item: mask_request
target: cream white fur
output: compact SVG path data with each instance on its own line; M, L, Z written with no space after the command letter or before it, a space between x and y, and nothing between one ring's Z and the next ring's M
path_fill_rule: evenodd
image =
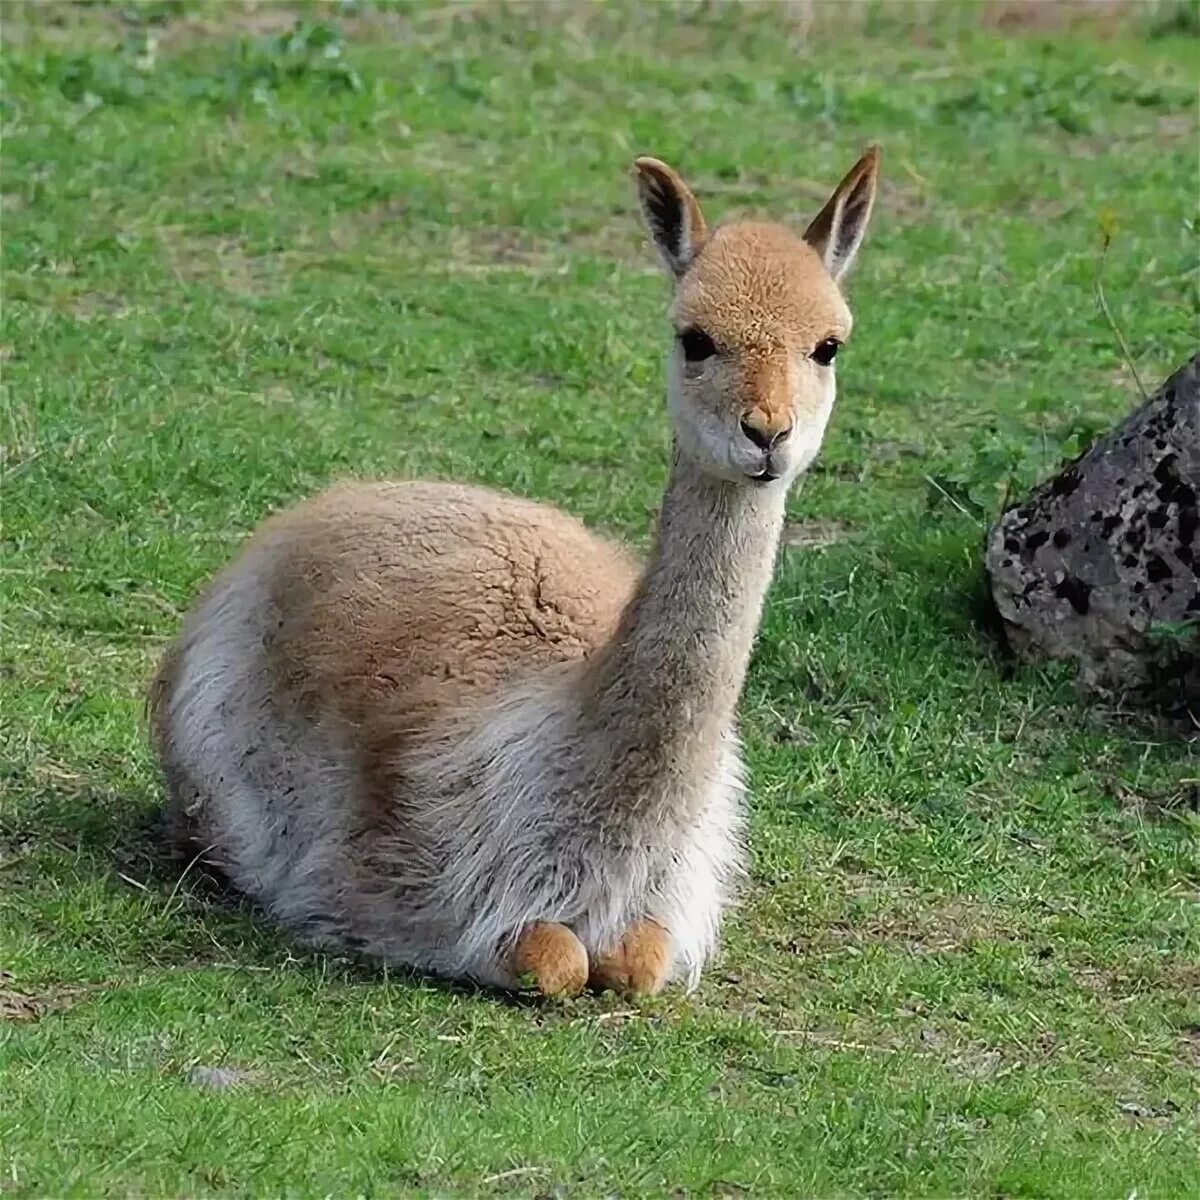
M154 733L170 793L168 811L180 843L219 866L236 885L302 938L419 970L513 988L515 941L535 921L568 925L591 956L607 955L634 923L649 916L671 935L671 976L694 984L716 945L721 919L744 866L743 772L735 724L736 706L772 570L789 484L817 452L834 402L834 372L809 360L820 339L849 334L849 313L816 252L776 227L732 227L709 238L699 207L671 170L656 162L648 196L673 241L658 248L678 279L675 324L709 322L728 348L710 371L685 372L674 349L667 382L676 445L655 548L640 574L627 556L558 510L478 488L420 482L341 486L269 522L196 603L151 692ZM742 433L747 413L790 436L780 448L764 453ZM855 169L857 207L870 207ZM755 482L766 462L779 479Z

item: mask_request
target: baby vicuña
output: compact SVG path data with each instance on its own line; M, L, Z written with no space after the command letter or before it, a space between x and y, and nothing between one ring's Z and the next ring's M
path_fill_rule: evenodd
M674 282L666 382L674 449L656 540L645 567L556 508L477 487L424 481L341 485L269 520L197 602L152 685L151 722L169 791L168 824L180 848L216 864L229 880L305 941L434 974L562 996L592 985L631 994L655 992L675 977L694 983L711 952L743 858L743 787L734 716L784 520L788 487L816 456L835 399L834 357L852 320L838 286L861 244L875 195L879 154L869 149L800 238L777 224L734 222L709 230L694 195L672 168L650 157L635 162L640 201L652 238Z

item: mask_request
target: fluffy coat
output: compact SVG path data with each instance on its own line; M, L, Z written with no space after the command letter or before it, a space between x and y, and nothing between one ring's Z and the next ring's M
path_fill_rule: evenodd
M710 235L687 185L657 160L638 160L643 207L660 252L678 281L673 317L677 334L703 323L720 349L700 372L675 344L667 369L676 446L655 545L645 568L558 509L481 488L426 482L343 485L268 521L197 602L151 688L152 729L168 786L171 826L179 843L213 863L278 921L308 941L428 972L512 989L530 978L545 992L577 991L587 978L632 992L655 990L674 977L694 983L715 945L721 918L743 866L743 786L734 717L783 522L788 484L816 453L833 401L832 371L809 361L815 344L848 336L850 318L834 280L870 209L878 160L869 153L830 199L860 222L848 231L839 215L811 245L774 226L728 226Z

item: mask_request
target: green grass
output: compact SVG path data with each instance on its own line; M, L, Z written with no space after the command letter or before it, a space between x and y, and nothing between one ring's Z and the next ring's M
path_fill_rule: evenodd
M1094 297L1102 226L1117 226L1103 282L1143 379L1152 385L1196 349L1195 6L1115 6L1091 20L1041 10L1016 30L978 6L392 7L299 10L309 23L287 40L295 9L158 4L4 7L3 285L4 619L0 722L0 1193L5 1195L360 1194L602 1196L927 1194L1182 1197L1199 1191L1200 881L1195 750L1150 725L1080 705L1064 668L1005 670L975 627L985 517L1136 402L1131 375ZM666 288L637 223L627 165L641 151L676 162L713 214L760 210L801 223L870 139L884 144L886 177L878 217L850 290L858 331L840 360L841 397L822 458L791 502L795 521L837 522L833 546L784 551L742 709L753 779L753 881L700 992L626 1007L608 996L553 1006L508 1003L301 953L252 914L156 872L147 821L160 795L140 711L145 678L196 590L265 514L343 475L473 478L557 502L591 522L644 544L663 481L667 435L660 394ZM195 1066L242 1072L228 1092L197 1086Z

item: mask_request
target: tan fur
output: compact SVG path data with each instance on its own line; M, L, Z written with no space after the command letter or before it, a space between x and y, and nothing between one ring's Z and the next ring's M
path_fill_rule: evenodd
M699 325L709 334L732 362L734 376L724 395L739 417L768 435L777 434L808 415L805 411L793 414L797 367L825 338L848 339L852 319L840 292L814 250L785 227L762 223L746 223L718 228L699 250L694 266L681 283L672 314L677 328Z
M379 719L394 733L426 722L432 709L496 690L518 669L522 671L587 657L608 638L637 579L635 560L558 509L483 489L416 482L336 487L267 524L259 536L285 538L290 548L289 571L273 580L280 623L274 642L280 689L302 707L319 706L355 723Z
M579 994L588 983L588 960L585 948L572 931L563 925L555 923L535 923L526 929L519 939L514 954L515 969L518 977L531 977L540 993L549 997L567 997Z
M657 160L637 160L642 203L662 259L677 281L667 393L675 434L671 471L654 550L640 574L630 556L557 509L482 488L424 482L341 485L268 521L196 603L150 689L150 719L170 794L170 827L283 922L311 941L438 973L512 987L529 971L545 994L569 994L592 982L634 994L657 991L672 977L696 982L742 866L742 789L735 712L782 528L788 486L816 455L834 399L834 370L810 357L822 340L849 336L850 315L835 281L854 258L873 199L878 160L870 153L849 173L804 240L775 225L742 223L710 229L681 177ZM701 326L720 349L701 363L687 361L677 333ZM767 447L746 432L788 436Z
M668 979L671 963L671 944L669 931L653 920L643 919L635 923L628 929L615 949L592 964L588 983L599 989L610 989L624 995L652 995L662 990Z

